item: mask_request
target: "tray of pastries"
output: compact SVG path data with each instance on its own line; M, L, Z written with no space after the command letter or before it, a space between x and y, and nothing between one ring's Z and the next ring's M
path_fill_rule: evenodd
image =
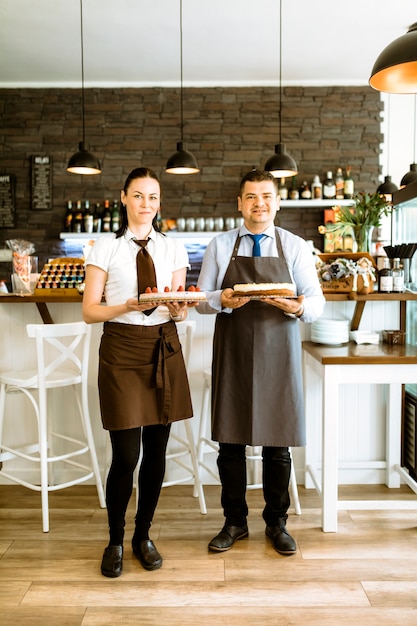
M200 291L198 287L190 286L188 290L180 287L177 291L171 291L169 287L165 287L164 292L158 292L156 287L152 289L148 287L145 292L139 295L139 302L154 302L163 304L169 302L196 302L206 300L206 296L204 292Z

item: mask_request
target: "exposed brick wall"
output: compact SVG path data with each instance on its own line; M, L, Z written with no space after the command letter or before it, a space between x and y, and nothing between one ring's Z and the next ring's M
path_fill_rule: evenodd
M238 184L241 176L254 166L262 168L279 140L278 117L278 89L261 88L192 88L184 90L184 139L188 149L194 153L202 170L200 174L188 176L168 175L163 167L180 139L179 89L88 89L85 94L86 110L86 140L101 162L103 173L94 177L71 175L66 172L66 165L81 139L81 90L59 89L42 89L0 90L0 174L15 174L17 181L17 220L15 229L0 229L0 247L9 238L23 238L34 242L42 263L49 256L58 256L64 252L58 235L63 229L66 200L89 199L93 202L117 198L125 178L131 169L140 165L152 167L160 175L163 193L163 217L207 215L235 215ZM283 89L282 138L299 167L298 181L310 180L317 172L322 178L326 171L350 164L357 190L373 191L379 183L380 115L383 105L377 92L365 87L287 87ZM45 153L53 158L53 211L35 211L30 209L30 156ZM280 225L320 244L317 228L323 213L314 208L303 211L296 207L280 211Z

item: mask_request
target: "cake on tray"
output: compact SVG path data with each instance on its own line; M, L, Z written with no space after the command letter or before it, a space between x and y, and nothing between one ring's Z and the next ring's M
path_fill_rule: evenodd
M272 296L285 297L296 297L296 289L294 283L244 283L240 284L235 284L233 288L234 294L235 296L244 297L268 297Z

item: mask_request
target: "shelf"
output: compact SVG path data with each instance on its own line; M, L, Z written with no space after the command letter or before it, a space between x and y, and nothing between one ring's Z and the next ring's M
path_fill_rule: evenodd
M354 206L356 200L352 199L346 200L345 199L341 200L332 199L330 200L322 199L312 200L301 199L297 200L282 200L280 204L282 208L298 207L311 208L315 207L318 208L322 207L325 208L330 208L336 206Z

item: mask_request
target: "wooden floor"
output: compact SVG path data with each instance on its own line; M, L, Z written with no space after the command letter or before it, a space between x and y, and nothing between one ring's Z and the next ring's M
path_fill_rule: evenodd
M404 626L417 625L417 511L340 511L339 516L339 533L331 534L321 532L319 503L315 492L299 487L302 515L297 517L291 509L287 526L299 545L297 554L289 557L279 556L265 536L261 515L263 503L261 491L248 491L250 537L240 541L227 553L215 554L207 552L207 543L223 524L218 486L206 486L208 514L202 517L190 486L170 487L163 490L151 534L164 558L163 568L154 572L146 572L133 556L130 545L134 517L133 498L129 509L125 548L124 571L119 579L107 579L100 574L101 555L107 542L106 511L100 510L94 486L79 486L51 494L51 531L46 534L41 532L40 495L18 486L0 486L0 624L10 626L162 626L271 626L292 625L315 626ZM341 494L352 499L371 494L376 498L416 498L407 487L390 491L383 486L340 487Z

